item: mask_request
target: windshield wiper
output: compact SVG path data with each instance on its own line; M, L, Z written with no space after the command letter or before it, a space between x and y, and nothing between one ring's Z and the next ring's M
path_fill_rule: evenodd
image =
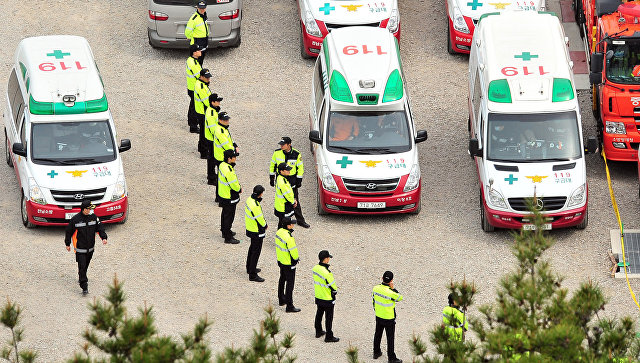
M363 154L367 154L366 152L362 152L361 150L348 147L344 146L336 146L330 145L329 147L351 152L356 153Z
M72 159L68 159L62 160L67 163L88 162L97 162L95 158L76 158Z
M33 158L34 161L40 161L49 162L57 164L66 165L68 164L66 160L55 159L45 158Z
M381 147L371 147L367 148L362 148L358 150L365 151L377 151L388 154L390 153L394 153L394 151L389 148Z

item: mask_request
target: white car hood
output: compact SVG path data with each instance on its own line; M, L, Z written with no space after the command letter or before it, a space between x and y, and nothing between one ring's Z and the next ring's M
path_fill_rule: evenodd
M103 188L116 183L120 170L120 165L119 158L115 160L107 163L101 163L89 165L75 165L71 166L61 165L45 165L30 163L31 175L35 178L38 185L43 188L58 190L83 190Z
M397 8L396 0L381 1L375 2L360 0L304 0L307 8L312 14L315 19L325 22L339 24L363 24L379 22L390 17L391 11Z
M527 11L528 10L536 11L540 10L544 10L545 4L545 0L529 0L525 1L521 0L516 1L508 0L496 0L492 1L482 0L453 0L456 5L461 11L464 16L469 17L477 21L483 14L508 10L516 11L521 10Z
M415 158L415 149L404 153L376 155L350 154L343 154L324 151L324 160L330 171L333 175L356 179L376 179L397 178L409 174L414 163Z

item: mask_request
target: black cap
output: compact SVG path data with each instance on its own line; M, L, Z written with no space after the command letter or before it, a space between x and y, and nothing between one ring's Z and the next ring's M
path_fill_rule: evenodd
M253 195L257 195L255 196L262 194L265 190L265 188L261 185L256 185L253 189Z
M203 48L198 44L194 44L190 45L190 52L193 53L193 52L201 50Z
M278 171L288 170L292 170L291 166L284 162L283 162L278 165Z
M292 143L292 141L290 137L285 137L287 136L283 137L282 137L280 141L278 143L279 145L290 144Z
M393 273L390 271L385 271L383 275L383 282L388 283L393 280Z
M450 293L448 296L448 303L449 305L453 305L454 301L454 297L453 293Z
M329 258L333 258L333 257L327 250L324 250L320 251L318 256L319 260L319 261L323 261L324 259L328 257Z
M83 209L94 209L95 207L89 199L84 199L81 204L80 208Z
M291 218L287 217L283 217L281 221L281 225L282 227L286 227L286 226L294 224Z
M218 96L218 94L216 93L214 93L209 96L209 102L211 103L215 102L219 102L223 100L223 98Z
M207 78L211 78L212 76L209 70L210 69L204 68L200 71L200 76L203 76Z
M219 119L222 120L229 120L231 117L225 112L220 112L218 116Z
M227 149L229 150L225 150L223 156L225 161L238 155L236 153L234 149Z
M197 7L203 9L207 7L206 1L199 1L197 5Z

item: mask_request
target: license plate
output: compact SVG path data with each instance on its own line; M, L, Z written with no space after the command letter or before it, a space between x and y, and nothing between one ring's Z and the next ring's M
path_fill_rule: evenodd
M357 208L368 209L377 209L386 208L386 202L358 202L357 204Z
M69 220L70 219L78 213L65 213L65 219Z
M222 3L228 3L231 1L229 0L218 0L215 2L219 4Z
M523 230L535 230L536 228L536 226L532 224L525 224L521 227L523 227ZM552 225L550 224L543 224L542 229L543 230L550 230L552 229Z

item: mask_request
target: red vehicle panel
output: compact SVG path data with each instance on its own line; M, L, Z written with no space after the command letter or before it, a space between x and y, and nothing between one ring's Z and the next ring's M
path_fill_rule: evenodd
M45 205L40 205L29 200L27 203L27 213L30 222L36 225L49 226L65 226L68 224L67 213L76 213L80 212L80 208L67 209L54 205L49 204ZM106 223L116 223L124 221L128 212L128 197L125 197L115 202L109 202L100 204L95 208L94 213L100 217L101 222Z

